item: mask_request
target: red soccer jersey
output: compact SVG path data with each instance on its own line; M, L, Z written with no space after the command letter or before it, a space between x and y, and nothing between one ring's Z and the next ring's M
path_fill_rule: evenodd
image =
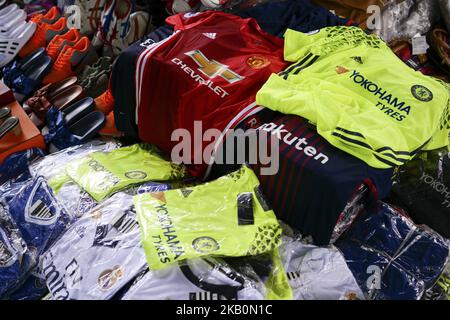
M138 57L136 69L136 81L137 123L141 140L154 144L169 154L178 141L171 141L172 132L180 127L186 129L193 135L194 121L202 121L203 131L214 127L222 132L235 126L258 108L254 103L256 94L272 73L276 73L285 69L287 65L283 58L283 40L263 32L254 19L244 19L237 16L220 12L209 11L201 13L178 14L167 18L166 22L174 27L175 33L168 38L149 47ZM202 178L206 168L206 164L189 166L191 174ZM211 142L204 142L202 148L209 144Z

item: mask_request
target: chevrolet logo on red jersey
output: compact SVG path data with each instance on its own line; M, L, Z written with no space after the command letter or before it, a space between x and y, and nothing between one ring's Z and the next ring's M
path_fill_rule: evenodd
M241 76L235 72L231 70L225 65L218 62L214 60L209 60L200 50L194 50L186 53L184 53L193 59L197 64L199 66L198 70L202 73L210 78L213 78L219 76L221 77L230 83L233 83L244 79L245 77Z

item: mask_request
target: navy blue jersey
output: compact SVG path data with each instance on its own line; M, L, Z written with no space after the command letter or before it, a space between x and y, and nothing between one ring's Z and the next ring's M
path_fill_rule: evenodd
M277 114L269 110L265 109L259 113L246 119L239 127L243 128L256 127L258 136L263 132L268 133L279 140L279 169L274 175L263 175L261 169L268 166L262 165L260 160L255 164L250 163L261 183L261 187L278 217L297 229L305 236L311 235L317 245L325 245L329 243L335 227L345 206L355 195L361 185L367 185L375 197L385 198L392 187L391 178L393 173L393 169L376 169L372 168L362 161L336 148L330 144L316 132L314 127L306 120L298 116ZM212 177L222 174L234 166L224 166L215 164L212 169Z
M353 224L335 244L342 252L350 269L354 275L360 287L369 298L380 300L390 300L399 299L403 300L418 299L436 282L445 267L449 253L449 242L430 229L425 229L417 226L399 210L380 201L375 208L371 207L365 209Z
M288 28L305 33L326 27L331 26L349 25L351 21L337 17L326 9L322 7L313 4L308 0L289 0L278 2L269 2L255 6L237 13L236 14L244 18L252 18L256 19L261 28L266 32L277 36L282 37Z
M51 189L43 177L39 177L31 180L21 190L8 204L9 213L14 221L18 226L23 238L28 246L34 248L39 255L43 253L61 234L68 226L71 219L65 210L55 198Z
M135 115L136 111L135 84L135 73L137 60L140 54L153 44L165 39L173 33L172 26L165 26L160 27L143 38L136 42L121 53L114 64L110 80L110 89L114 98L114 106L115 124L118 130L122 131L128 136L137 137L137 128Z

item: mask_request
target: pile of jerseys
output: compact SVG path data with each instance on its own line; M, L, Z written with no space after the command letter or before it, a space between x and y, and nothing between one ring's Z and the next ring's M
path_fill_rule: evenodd
M10 296L16 299L35 297L40 281L35 268L37 261L75 221L111 195L123 189L135 190L133 186L140 185L138 190L158 191L167 189L167 185L154 184L151 180L175 180L184 176L184 167L173 164L159 157L153 147L142 145L136 145L117 149L118 145L113 142L94 141L85 145L73 147L46 157L27 166L25 160L17 163L25 163L26 170L21 167L22 174L15 178L1 185L0 209L16 228L24 244L23 255L28 254L30 262L27 268L16 269L5 274L1 271L0 273L8 279L0 294ZM31 160L33 152L26 152L19 158ZM5 239L10 239L13 234L11 230L5 233ZM124 157L132 162L121 161ZM14 258L22 259L17 253ZM18 158L20 153L12 158ZM85 181L92 181L88 185ZM6 244L2 247L7 248ZM15 289L20 288L19 292Z
M129 136L137 136L143 141L154 144L163 151L170 154L182 135L186 133L193 135L199 130L217 129L217 145L222 139L221 133L234 127L245 118L261 108L254 103L256 93L272 73L281 71L288 65L283 58L283 40L270 34L281 36L288 27L304 31L309 31L330 25L344 25L349 21L338 18L324 9L313 5L308 1L290 1L276 3L268 3L248 9L239 13L242 17L255 19L244 19L234 15L210 11L199 13L177 14L166 19L167 26L161 27L123 52L118 58L111 77L111 90L114 97L114 114L117 128ZM203 152L209 143L199 141L189 156L182 158L192 175L203 178L209 159L203 159ZM268 18L267 11L276 14L280 18Z
M374 197L384 198L388 195L392 185L391 178L393 173L393 169L377 169L371 167L361 160L342 151L332 145L317 133L307 120L294 115L285 115L265 109L243 121L237 128L244 130L243 137L236 136L236 141L256 141L260 149L262 144L267 146L271 161L269 165L262 154L247 144L246 149L247 157L240 160L249 163L255 171L261 184L261 188L278 217L300 232L305 236L312 236L316 244L323 245L329 244L339 219L343 219L342 214L347 204L355 195L360 186L364 185ZM211 170L211 176L221 176L228 170L232 170L234 166L226 166L215 163ZM232 136L230 135L215 159L217 163L224 157L232 153L228 148ZM279 148L270 150L272 143L277 143ZM274 173L267 174L269 168L273 169Z

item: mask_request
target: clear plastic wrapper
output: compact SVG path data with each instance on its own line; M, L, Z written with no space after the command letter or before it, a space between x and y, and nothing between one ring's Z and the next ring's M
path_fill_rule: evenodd
M13 154L4 160L0 165L0 185L4 184L10 180L15 179L20 176L25 176L25 179L29 174L28 168L29 164L44 156L44 153L40 149L35 148L16 153Z
M399 299L403 300L412 299L420 299L426 291L434 285L443 271L448 261L449 253L449 241L430 229L417 226L400 211L380 201L375 209L367 209L335 244L343 254L349 267L367 298L379 300Z
M145 249L150 269L155 270L161 269L184 260L212 255L221 256L236 257L261 254L272 250L281 244L281 229L273 211L269 207L259 187L259 182L252 170L245 165L241 169L214 181L193 187L171 190L163 192L142 194L134 197L134 201L141 226L143 245Z
M131 146L117 149L109 152L94 152L80 159L75 160L69 163L65 168L67 175L82 188L89 193L91 197L97 201L101 201L112 194L128 187L150 181L166 181L182 179L187 174L184 165L177 165L165 160L160 156L155 148L150 145L144 144L136 144Z
M38 255L42 254L60 235L68 226L72 219L61 204L57 200L44 178L39 177L28 180L17 194L7 203L0 204L17 225L28 247Z
M48 133L44 135L46 145L53 145L49 148L59 150L63 150L63 149L81 144L81 140L77 137L71 133L65 121L64 115L62 111L55 107L51 107L48 111L46 115L46 120L48 129Z
M149 271L130 288L121 299L125 300L263 300L265 297L265 287L263 283L256 281L236 272L225 263L211 258L204 259L198 259L186 260L178 265L174 265L163 270Z
M273 253L250 257L228 258L224 259L209 257L186 260L163 270L149 271L139 276L121 298L123 300L218 300L253 300L276 299L292 299L292 292L287 281L287 277L281 263L280 256Z
M358 216L364 209L368 205L372 205L374 204L367 201L373 201L373 193L371 193L366 185L361 185L356 191L352 199L348 203L339 217L335 227L332 234L330 242L331 244L335 242L352 224Z
M94 207L98 203L65 173L65 168L69 162L82 158L93 152L108 152L120 146L114 141L108 141L94 140L92 142L78 146L72 147L50 155L37 162L30 166L30 171L35 178L39 176L45 178L54 193L57 200L64 206L66 210L73 218L77 218Z
M103 140L94 140L90 142L82 145L71 147L47 156L43 159L35 163L30 166L30 171L33 176L41 176L48 180L61 172L61 171L70 161L81 158L93 152L101 151L106 152L116 148L120 145L115 141Z
M20 284L24 276L29 272L36 260L36 256L35 253L30 251L22 238L19 230L6 211L0 205L0 298L5 296L8 292L12 290Z
M440 15L440 10L438 1L434 0L407 0L399 2L394 0L392 0L382 9L381 23L381 28L378 32L381 38L387 42L394 40L409 40L418 34L424 35L439 21Z
M344 258L339 250L333 246L325 247L318 247L310 244L306 244L298 239L283 237L283 243L280 248L280 252L290 285L293 291L294 299L299 300L361 300L365 299L364 295L352 273L349 269Z
M146 268L146 260L144 251L141 246L141 239L138 221L133 207L132 196L122 192L114 195L97 206L74 223L71 227L44 255L39 262L42 274L51 293L51 300L101 300L110 299L119 289L130 281Z
M414 159L401 168L397 172L389 202L398 205L407 210L410 217L418 224L425 224L445 237L450 239L450 154L446 148L445 149L421 153Z

